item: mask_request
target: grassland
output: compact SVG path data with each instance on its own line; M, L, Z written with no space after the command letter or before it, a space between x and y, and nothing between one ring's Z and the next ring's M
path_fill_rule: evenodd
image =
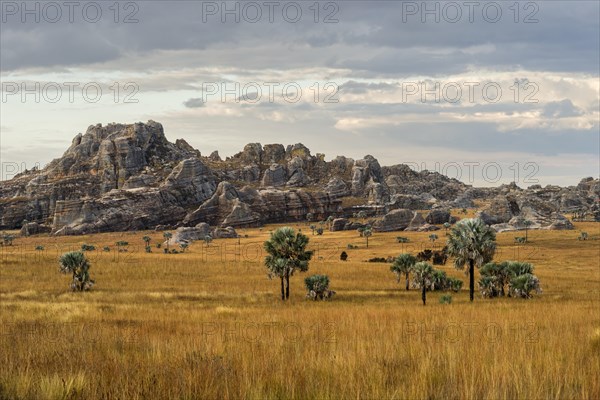
M427 233L376 233L369 241L369 249L356 232L327 232L322 236L311 236L311 247L317 252L308 273L328 273L337 296L329 302L306 301L302 274L292 277L290 301L283 303L279 297L279 282L268 280L262 262L262 243L274 227L241 231L243 239L216 240L208 247L198 241L184 254L163 254L159 248L146 255L141 237L151 235L153 244L163 240L160 232L142 232L69 237L40 236L16 239L14 245L0 249L0 399L129 399L174 398L182 399L295 398L485 399L600 398L600 224L576 223L577 231L529 231L530 244L515 246L513 233L498 234L499 260L516 259L532 262L545 292L529 300L510 298L488 300L478 297L470 304L467 290L453 295L452 305L438 303L439 293L429 293L427 306L422 306L418 291L405 291L389 270L389 264L364 262L371 257L393 256L432 247ZM82 243L93 243L100 250L89 253L96 285L90 293L71 293L68 289L69 278L58 273L57 256L68 250L79 249ZM463 272L455 270L449 262L443 269L450 275L468 281ZM121 239L130 242L128 253L118 253L114 244ZM577 241L578 230L588 231L591 240ZM404 247L394 239L399 235L412 239ZM342 249L350 253L347 263L338 259ZM445 238L443 229L436 245L440 249ZM360 246L355 250L345 250L348 242ZM310 235L310 230L304 223L298 227ZM101 251L108 244L110 252Z

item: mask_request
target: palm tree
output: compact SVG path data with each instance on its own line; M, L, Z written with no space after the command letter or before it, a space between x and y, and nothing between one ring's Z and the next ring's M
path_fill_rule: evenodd
M143 238L142 238L145 243L146 247L150 247L150 245L151 237L147 236L143 236Z
M496 248L496 239L495 232L480 219L464 219L455 224L451 231L447 242L448 248L448 255L455 257L454 264L457 269L463 269L466 264L470 266L468 272L470 280L469 290L471 303L474 297L474 270L476 265L478 269L485 263L492 261Z
M308 270L309 262L313 255L313 251L306 250L310 238L299 232L297 234L291 227L283 227L276 230L271 234L270 239L264 243L264 248L268 254L265 259L265 265L269 272L269 278L278 277L281 279L281 284L282 300L289 299L289 279L297 269L303 272Z
M183 243L181 244L180 245L180 246L182 253L185 253L185 251L188 247L188 244L187 243Z
M436 234L433 234L429 235L429 239L434 245L434 249L435 247L435 241L438 239L438 235Z
M313 219L313 214L309 212L309 213L306 214L306 218L307 222L309 222L310 223Z
M330 217L329 215L326 221L328 225L328 229L331 230L333 221L334 221L334 217L330 215Z
M72 278L71 289L74 291L89 291L95 282L90 279L89 272L90 264L83 252L77 251L64 253L59 260L60 270L63 274L72 273Z
M448 230L451 226L452 225L448 222L446 222L443 224L443 228L444 226L446 237L448 233Z
M394 263L390 268L391 271L395 273L397 277L397 281L399 282L403 274L405 275L406 283L406 290L409 291L409 275L417 261L415 257L408 253L404 253L397 257Z
M529 241L528 240L528 229L532 224L533 223L529 220L525 220L524 219L523 224L525 227L525 242Z
M357 216L358 218L363 220L363 223L367 216L367 213L364 211L359 211L357 214Z
M362 236L366 238L366 246L368 249L369 245L369 237L373 236L372 235L372 230L369 226L368 228L365 228L362 233Z
M163 236L166 241L166 253L168 253L169 249L169 242L172 237L172 233L170 232L165 232L164 231Z
M431 286L434 275L434 270L432 265L427 262L417 262L413 268L413 272L416 282L420 285L422 293L422 297L423 305L426 305L426 294L427 288Z
M204 237L204 241L207 247L209 246L213 239L211 235L207 235Z

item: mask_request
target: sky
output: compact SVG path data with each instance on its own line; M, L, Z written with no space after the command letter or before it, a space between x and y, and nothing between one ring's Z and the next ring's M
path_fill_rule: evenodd
M0 1L0 37L0 135L1 179L8 179L21 170L44 165L63 154L77 134L98 123L152 121L162 122L168 140L183 138L206 155L217 149L223 158L239 152L247 142L304 144L314 153L324 153L327 161L341 155L359 159L370 153L383 165L406 163L416 170L431 169L476 186L493 186L514 181L523 188L533 184L571 186L587 176L598 177L600 168L600 6L598 1L291 1L204 2L200 1Z

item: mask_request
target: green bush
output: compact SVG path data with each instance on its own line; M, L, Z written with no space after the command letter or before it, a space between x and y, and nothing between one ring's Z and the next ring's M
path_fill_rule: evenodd
M312 275L305 278L305 286L308 292L306 297L315 300L320 299L324 300L332 297L336 292L329 290L329 277L326 275Z

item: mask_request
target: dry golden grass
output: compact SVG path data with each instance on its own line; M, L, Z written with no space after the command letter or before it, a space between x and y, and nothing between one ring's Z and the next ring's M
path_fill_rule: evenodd
M430 246L427 233L395 232L371 236L368 250L356 232L339 232L311 237L311 247L317 251L308 273L328 273L337 296L329 302L306 301L302 274L293 277L290 302L279 300L279 281L268 281L262 262L262 244L271 228L241 230L249 238L214 241L208 249L198 241L184 254L166 255L154 247L152 254L144 254L142 236L149 234L155 243L163 240L161 233L147 232L90 235L83 237L34 237L15 239L15 246L1 248L0 287L0 398L36 399L263 398L331 399L348 398L433 399L600 398L600 224L578 223L576 232L529 231L530 243L519 247L513 244L514 233L498 234L500 248L497 260L518 259L533 262L545 292L529 301L511 298L486 300L479 297L470 305L467 290L453 295L452 305L439 304L440 293L429 293L427 307L422 307L418 291L406 292L389 271L389 264L364 262L371 257L397 255L403 251L395 236L408 236L412 241L403 248L414 252ZM69 293L67 277L58 273L57 257L65 251L77 249L84 243L94 243L99 251L89 253L96 286L88 293ZM114 243L120 239L130 242L129 253L116 253ZM449 263L442 269L466 281L466 277ZM588 231L591 240L577 241L578 230ZM342 249L350 253L348 262L338 261ZM445 237L442 229L437 247L442 247ZM359 249L345 250L348 243L357 244ZM104 245L111 245L111 253L101 252ZM45 246L45 251L35 251L36 244ZM303 223L301 228L310 236L310 229Z

